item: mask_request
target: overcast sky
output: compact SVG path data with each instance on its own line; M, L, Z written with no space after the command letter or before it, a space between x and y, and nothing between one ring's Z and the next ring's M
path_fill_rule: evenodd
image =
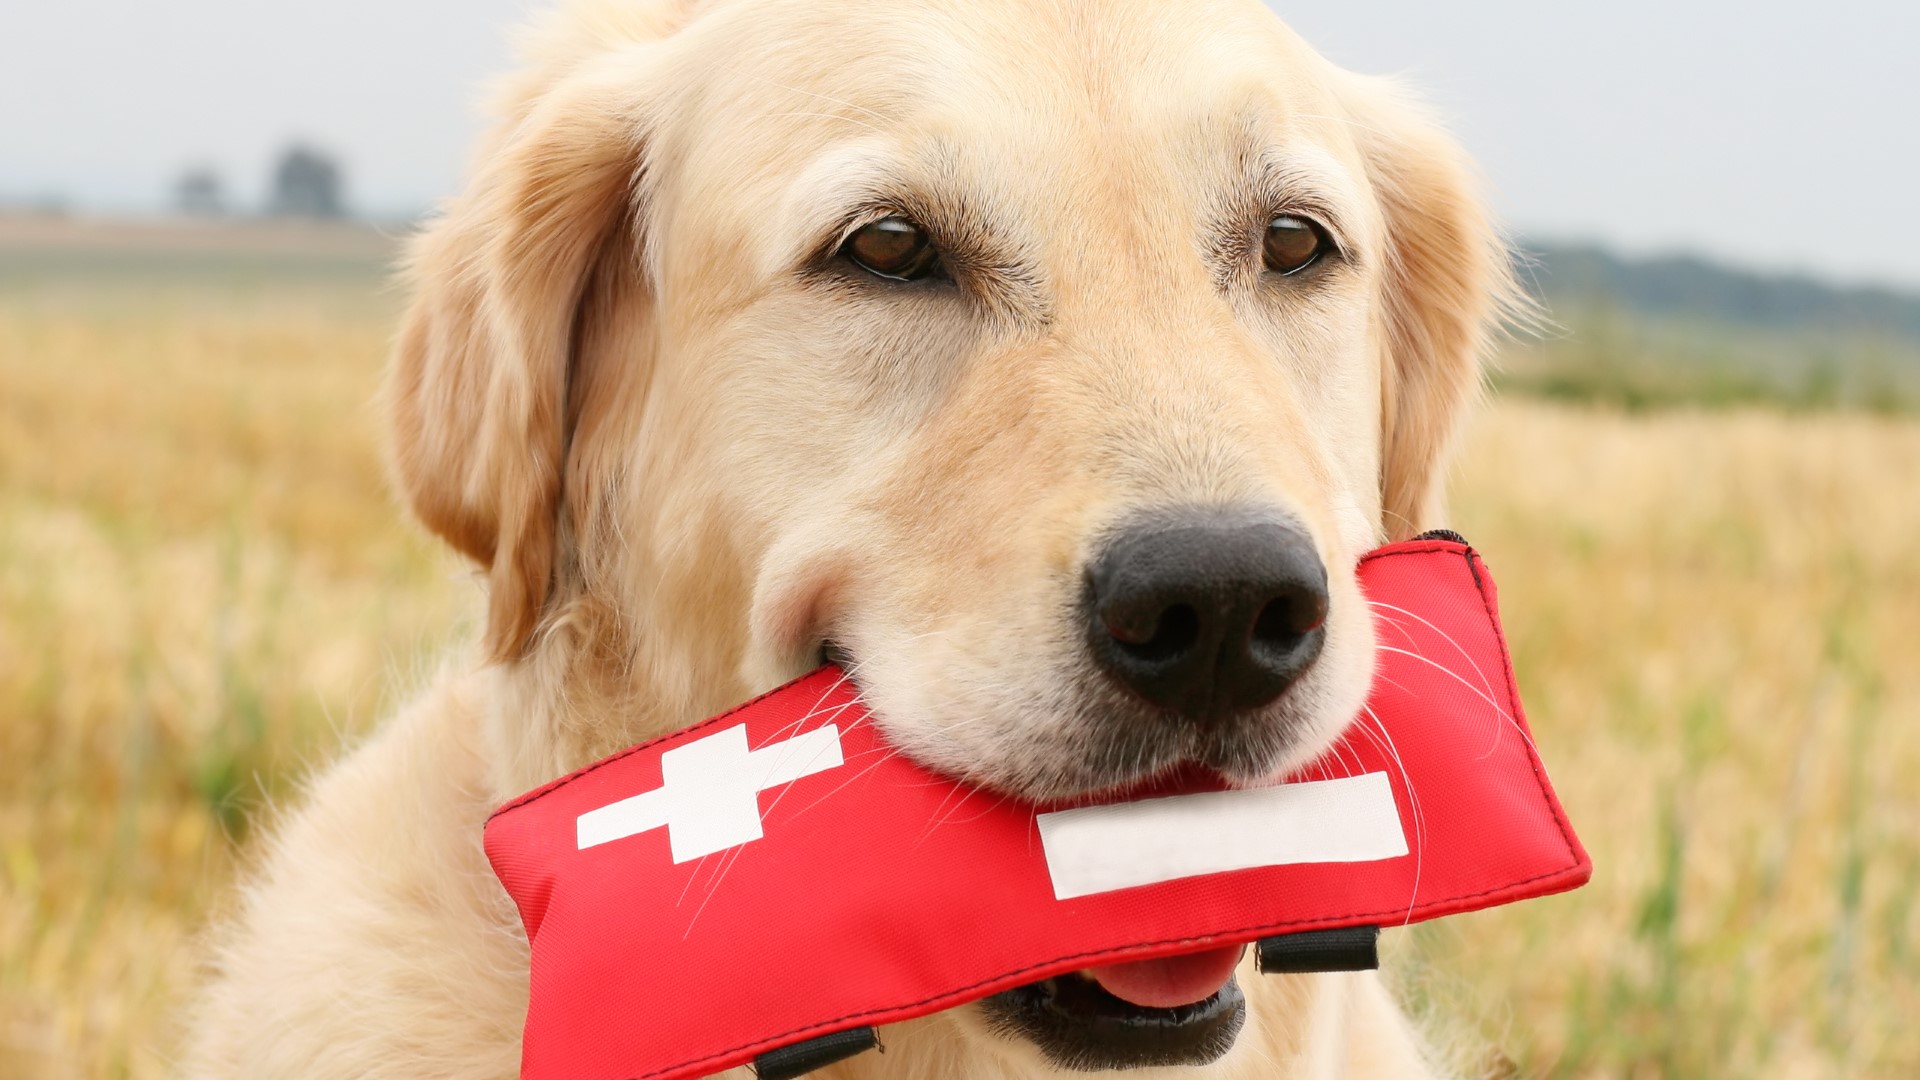
M1520 233L1603 240L1632 251L1692 249L1758 265L1920 286L1920 227L1911 204L1920 180L1920 4L1911 1L1621 0L1576 5L1527 0L1271 0L1283 16L1332 58L1358 71L1404 73L1442 107L1488 174L1502 215ZM154 209L184 166L206 162L224 174L235 202L258 203L273 152L291 138L304 138L343 156L353 205L367 212L406 215L454 187L475 125L474 88L507 61L502 32L533 4L528 0L9 0L0 14L0 200L62 196L77 208Z

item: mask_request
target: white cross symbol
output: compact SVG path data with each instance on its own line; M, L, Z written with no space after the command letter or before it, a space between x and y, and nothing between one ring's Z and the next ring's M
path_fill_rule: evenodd
M838 726L828 724L784 741L749 751L744 723L669 750L661 755L662 787L580 814L576 823L579 850L660 828L666 828L675 865L762 838L759 792L844 764Z

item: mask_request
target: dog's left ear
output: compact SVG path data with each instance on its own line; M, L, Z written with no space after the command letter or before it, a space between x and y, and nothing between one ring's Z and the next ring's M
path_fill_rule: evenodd
M557 518L571 433L570 398L582 303L604 251L628 237L642 161L641 91L634 85L646 58L637 50L529 73L480 156L480 166L465 193L415 242L408 272L416 293L389 370L387 395L392 423L394 474L422 522L489 572L486 650L497 661L523 655L552 588Z
M1386 353L1382 358L1381 505L1387 537L1396 541L1442 525L1447 459L1461 420L1482 390L1484 356L1504 317L1523 312L1528 303L1516 285L1507 247L1485 208L1475 173L1464 152L1431 117L1388 81L1351 75L1342 95L1372 188L1383 209L1385 266L1380 276Z

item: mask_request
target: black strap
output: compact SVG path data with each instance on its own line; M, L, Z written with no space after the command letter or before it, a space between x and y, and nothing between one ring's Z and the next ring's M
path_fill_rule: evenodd
M1262 939L1257 943L1256 956L1258 971L1269 974L1295 974L1320 972L1373 970L1379 967L1377 945L1379 928L1375 926L1359 926L1284 935Z
M820 1068L879 1046L876 1030L871 1027L861 1027L824 1035L762 1053L755 1058L753 1069L760 1080L792 1080Z

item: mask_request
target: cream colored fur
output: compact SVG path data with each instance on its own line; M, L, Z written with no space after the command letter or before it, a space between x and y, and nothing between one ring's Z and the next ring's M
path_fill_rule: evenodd
M1279 769L1326 746L1353 714L1371 678L1371 630L1348 567L1372 544L1437 524L1445 451L1479 383L1478 355L1510 282L1459 151L1390 86L1340 72L1312 53L1254 0L590 0L553 13L530 37L466 192L417 240L408 271L415 295L389 381L397 480L423 521L486 571L490 610L480 648L319 780L276 837L219 942L217 971L195 1013L185 1072L194 1077L507 1077L517 1070L527 945L480 852L481 821L496 803L622 746L688 723L810 668L824 637L853 654L862 692L892 737L925 762L1007 791L1045 796L1087 785L1099 705L1060 609L1098 535L1133 510L1187 502L1253 502L1284 509L1309 530L1332 574L1333 612L1323 658L1271 716L1313 736ZM1234 1050L1216 1065L1148 1077L1410 1077L1426 1073L1417 1040L1375 976L1266 977L1243 973L1251 1017ZM889 1052L848 1061L829 1076L925 1078L1051 1076L1031 1047L994 1037L965 1008L882 1032ZM843 213L911 212L978 257L949 289L899 289L827 265ZM1298 204L1335 219L1346 255L1302 280L1262 278L1256 239L1268 216Z

